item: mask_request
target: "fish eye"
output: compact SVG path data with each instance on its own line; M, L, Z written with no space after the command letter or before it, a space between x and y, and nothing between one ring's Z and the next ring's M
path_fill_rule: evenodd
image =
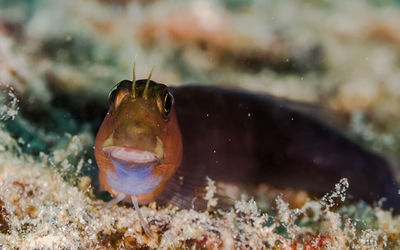
M168 92L165 94L164 101L164 114L167 115L169 114L174 102L173 96Z

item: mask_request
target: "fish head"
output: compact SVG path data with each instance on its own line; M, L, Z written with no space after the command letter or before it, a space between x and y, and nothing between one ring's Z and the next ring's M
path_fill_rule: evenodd
M110 108L96 137L95 152L100 172L104 177L100 179L100 185L114 193L120 192L133 195L137 195L140 201L140 195L149 195L165 183L173 174L180 164L182 156L182 141L174 107L174 99L167 85L145 80L138 80L132 85L132 81L124 80L117 84L111 91L109 95Z

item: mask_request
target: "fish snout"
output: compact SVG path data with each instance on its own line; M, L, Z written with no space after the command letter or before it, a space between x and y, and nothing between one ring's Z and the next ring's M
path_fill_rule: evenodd
M156 137L154 132L152 128L144 123L139 121L129 122L127 121L118 126L114 129L113 138L115 144L123 145L132 148L150 151L155 148L156 144Z

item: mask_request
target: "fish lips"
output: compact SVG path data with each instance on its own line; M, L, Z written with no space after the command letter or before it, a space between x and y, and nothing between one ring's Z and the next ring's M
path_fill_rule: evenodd
M106 157L110 159L114 165L118 165L126 169L143 168L153 167L157 165L161 162L157 155L151 152L147 151L140 150L127 147L113 146L106 146L108 147L103 147L103 151Z

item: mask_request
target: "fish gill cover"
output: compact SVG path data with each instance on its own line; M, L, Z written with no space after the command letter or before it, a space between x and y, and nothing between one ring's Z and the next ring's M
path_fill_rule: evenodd
M249 248L284 249L289 248L320 249L398 249L400 245L400 217L379 208L379 204L370 207L364 203L338 205L345 199L345 191L350 184L344 178L321 200L308 199L302 192L261 187L253 199L246 196L239 197L231 209L220 211L213 208L219 199L214 196L215 183L209 178L206 196L210 208L206 211L182 210L163 204L152 203L141 208L151 230L156 233L156 239L149 239L143 232L136 214L130 206L121 205L106 209L103 204L111 198L106 194L97 192L96 168L92 147L95 133L102 119L107 94L115 82L130 77L132 60L137 53L137 75L145 77L153 64L158 65L152 79L178 85L189 82L226 83L248 90L272 94L297 100L322 103L334 110L341 116L350 130L350 136L367 147L386 156L398 167L400 160L400 72L398 68L400 43L400 10L397 1L264 1L260 0L174 1L107 0L99 1L15 1L1 0L0 6L0 82L2 91L0 97L0 245L4 248L137 248ZM291 198L285 200L278 193Z

